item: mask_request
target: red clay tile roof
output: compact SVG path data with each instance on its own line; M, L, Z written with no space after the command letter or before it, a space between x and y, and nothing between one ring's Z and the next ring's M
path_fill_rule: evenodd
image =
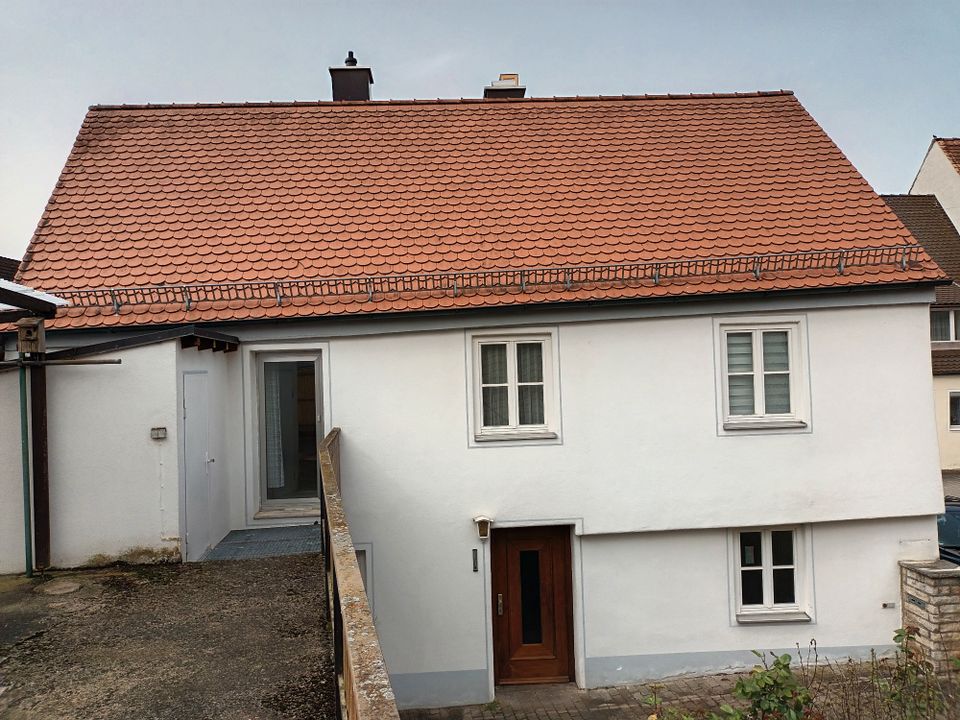
M940 146L944 153L954 166L958 173L960 170L960 138L935 138L935 142Z
M950 278L960 280L960 236L935 195L884 195L881 196L939 266ZM960 287L956 282L936 288L936 303L941 305L960 306Z
M943 276L922 250L900 251L916 241L791 94L780 92L727 95L544 99L91 107L23 262L18 281L48 291L263 281L268 285L71 295L75 304L52 324L57 328L198 322L338 314L928 282ZM812 254L802 261L766 260L758 277L753 259L700 269L691 263L598 271L592 266L884 247L880 255ZM433 279L393 279L386 291L360 280L347 294L332 283L280 287L271 281L358 278L444 272ZM498 282L495 275L452 277L449 272L590 266L576 271L557 270L547 286L518 274Z

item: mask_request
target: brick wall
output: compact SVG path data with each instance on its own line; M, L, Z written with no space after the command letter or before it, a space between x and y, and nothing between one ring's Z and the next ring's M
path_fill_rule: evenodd
M917 627L917 642L926 659L930 661L937 672L944 672L949 669L951 658L960 658L960 567L944 561L922 563L912 562L901 562L901 602L903 627Z

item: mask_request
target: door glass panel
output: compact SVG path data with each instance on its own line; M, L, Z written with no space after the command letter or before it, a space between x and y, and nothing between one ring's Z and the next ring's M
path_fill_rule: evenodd
M277 362L264 362L262 397L266 496L268 500L318 497L316 385L313 361L281 361Z
M523 644L537 644L542 643L541 597L540 564L540 553L536 550L524 550L519 552L520 568L521 616L522 638Z

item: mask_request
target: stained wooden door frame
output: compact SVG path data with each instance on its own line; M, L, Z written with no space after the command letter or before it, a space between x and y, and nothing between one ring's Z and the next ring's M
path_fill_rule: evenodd
M546 535L553 533L560 542L560 555L554 559L560 561L560 567L554 575L561 585L555 591L564 599L563 618L554 617L553 629L565 625L562 653L566 656L566 672L561 676L527 679L516 678L505 680L501 677L503 660L501 653L507 627L500 624L497 619L497 586L502 578L498 578L496 566L498 562L492 533L488 554L489 601L490 673L491 690L501 684L577 681L580 665L578 653L580 642L576 619L579 609L575 594L579 575L576 571L576 564L579 559L578 549L575 545L575 528L573 524L558 520L547 522L519 523L499 523L493 526L493 532L528 530L533 536L539 531Z

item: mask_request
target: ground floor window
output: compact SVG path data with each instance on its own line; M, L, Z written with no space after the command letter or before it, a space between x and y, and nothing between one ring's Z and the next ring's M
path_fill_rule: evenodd
M794 527L740 529L734 532L735 578L737 605L737 619L742 622L754 619L769 619L779 613L783 619L810 619L804 612L803 579L805 575L802 559L805 553L802 544L802 529Z
M949 395L949 421L951 430L960 430L960 392L951 392Z
M319 398L318 365L316 358L265 355L258 359L259 385L258 391L261 450L261 497L266 502L319 498L319 483L317 443L321 435L321 418Z

